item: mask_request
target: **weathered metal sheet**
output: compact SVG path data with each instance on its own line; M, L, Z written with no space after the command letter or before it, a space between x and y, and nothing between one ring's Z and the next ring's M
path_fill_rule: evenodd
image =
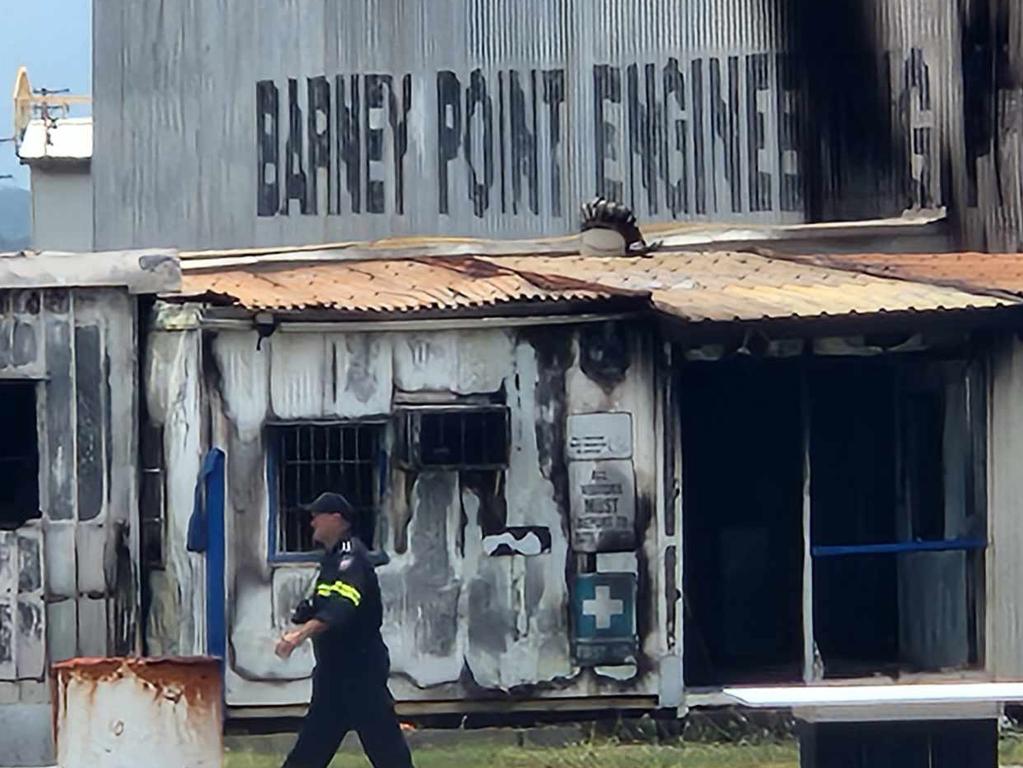
M77 636L78 655L85 657L102 657L108 655L110 646L108 630L108 615L110 606L106 597L96 598L82 595L77 598Z
M111 658L107 659L72 660L55 665L55 718L57 763L64 768L143 764L159 768L163 766L193 766L197 768L218 768L223 765L221 677L218 660L198 658L139 659Z
M301 260L301 253L266 256L256 264L243 257L218 259L219 266L186 271L185 288L193 297L209 293L252 310L330 309L340 317L403 316L413 312L500 311L500 306L515 303L585 302L590 310L652 305L661 312L692 321L742 321L768 319L829 317L904 312L943 312L963 309L1009 307L1019 301L1002 295L1020 287L1016 273L1005 257L948 254L893 256L890 266L881 262L886 256L818 256L773 258L752 253L728 251L702 253L664 250L645 257L614 257L523 255L475 257L473 269L453 276L442 257L295 265L291 257ZM441 387L455 373L453 356L442 365L443 337L437 335L430 345L428 365L425 346L397 358L401 380L411 368ZM404 388L415 389L420 385L403 382ZM522 277L510 283L504 279L511 275Z
M990 435L990 488L988 520L989 546L985 556L988 563L985 590L988 613L985 635L988 665L996 680L1014 680L1023 676L1023 591L1016 586L1023 582L1023 559L1017 554L1023 550L1023 527L1016 512L1023 494L1023 475L1017 471L1013 458L1023 454L1023 402L1019 396L1023 383L1023 347L1017 340L1006 340L995 347L991 366Z
M103 522L92 522L78 525L75 530L75 547L74 560L77 564L77 591L86 594L103 594L112 586L107 583L106 574L108 567L107 553L109 541L109 527Z
M78 656L77 605L74 597L56 602L50 602L46 604L46 631L49 662L58 662Z
M969 610L967 599L968 560L965 552L940 552L936 553L909 553L899 556L898 573L899 608L901 613L899 647L903 659L921 669L949 669L962 668L969 663Z
M635 524L636 490L632 461L627 460L574 461L569 464L569 478L572 515L572 548L579 552L594 552L628 550L635 548Z
M39 525L29 525L14 531L0 531L0 681L12 681L22 679L40 679L44 675L46 650L44 642L45 622L44 610L42 533Z
M124 525L135 518L136 350L135 346L136 306L131 292L176 286L165 277L170 263L172 276L177 274L176 260L102 255L88 267L63 256L28 254L0 258L0 334L5 364L0 376L37 381L37 437L40 457L39 506L41 521L33 521L0 542L0 561L15 567L15 591L5 594L3 616L7 667L0 674L11 679L42 679L48 662L82 654L104 654L113 649L137 649L137 540ZM93 288L58 288L80 277Z
M511 451L504 479L450 471L411 472L391 466L376 535L391 561L377 570L385 597L384 633L392 655L392 689L398 701L443 701L528 686L536 697L623 695L657 696L656 668L664 643L654 605L663 599L656 527L650 524L654 461L652 445L636 446L638 547L631 553L634 576L644 585L637 618L645 669L581 672L573 666L570 650L569 505L566 459L566 419L571 412L629 412L644 423L652 418L651 375L644 346L630 341L624 380L592 380L584 366L595 340L571 327L538 329L391 333L275 333L257 352L255 332L218 331L205 360L217 376L205 378L197 372L201 352L193 331L155 331L150 337L146 384L150 416L165 429L169 530L184 532L195 480L199 435L191 428L206 397L214 410L211 443L224 446L228 456L228 629L233 655L226 672L227 702L239 706L301 703L307 698L312 659L305 651L284 664L272 654L274 640L301 594L308 570L268 562L269 497L264 426L269 419L314 420L389 415L393 396L407 400L444 392L503 397L510 410ZM152 579L154 613L149 626L151 647L195 648L188 603L198 576L190 566L181 535L167 538L168 578ZM538 548L525 541L523 553L495 557L493 532L543 531ZM371 353L349 377L352 350ZM308 385L308 370L326 371L315 388Z
M73 345L71 293L63 291L52 291L53 296L48 302L48 316L46 326L46 368L49 378L45 386L44 403L45 444L42 449L40 466L45 473L44 484L48 501L45 513L52 520L72 520L75 515L74 469L75 465L74 437L75 433L74 412Z
M79 521L92 520L101 514L104 500L104 412L103 393L105 384L102 367L102 351L101 330L98 325L80 325L75 328L74 345L76 412L77 507Z
M511 236L572 231L580 202L600 192L629 202L643 220L736 219L751 221L862 217L949 202L941 157L956 150L962 76L950 52L959 50L958 20L951 4L935 0L877 0L828 16L806 3L797 14L780 0L569 0L528 0L512 6L499 0L379 0L357 3L230 0L220 3L97 0L93 19L97 45L94 115L106 128L95 137L96 242L103 248L145 243L203 247L330 242L395 233L445 233Z
M257 268L240 266L232 269L229 262L219 269L202 269L186 273L182 288L185 296L209 296L214 301L221 299L252 309L298 310L319 308L354 314L455 310L494 308L517 303L581 302L595 303L633 295L627 290L600 286L566 277L548 277L506 267L500 263L468 257L453 257L428 260L382 260L326 264L318 263L265 265Z
M14 377L40 377L45 369L43 358L43 331L40 308L41 296L38 290L0 290L0 375Z
M563 274L605 285L650 290L652 303L659 311L693 321L730 321L778 318L804 318L901 312L940 312L958 309L1014 306L1015 300L993 296L986 292L882 277L740 252L700 253L665 253L643 258L547 257L502 257L499 261L543 274Z

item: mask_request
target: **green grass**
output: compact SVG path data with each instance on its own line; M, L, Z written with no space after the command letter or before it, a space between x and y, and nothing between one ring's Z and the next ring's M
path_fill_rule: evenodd
M637 745L596 744L548 748L473 745L460 748L423 748L412 751L416 768L585 768L745 768L795 768L798 764L797 747L793 744L744 746L709 744L691 744L680 747ZM284 757L241 753L229 753L225 762L226 768L279 768ZM331 764L332 768L364 768L370 764L361 754L342 753Z
M416 768L726 768L798 768L798 753L795 743L743 745L692 743L677 747L634 744L594 743L553 748L501 746L474 744L459 748L437 747L413 749L413 758ZM227 752L224 768L279 768L285 756L237 752ZM1002 738L1000 745L1000 766L1023 765L1023 733L1010 733ZM344 752L331 763L331 768L368 768L369 763L360 753Z
M1023 765L1023 733L1015 731L1002 736L999 747L999 758L1000 765Z

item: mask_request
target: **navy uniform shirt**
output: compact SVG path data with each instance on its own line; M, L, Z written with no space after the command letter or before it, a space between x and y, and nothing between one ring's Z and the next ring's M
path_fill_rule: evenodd
M378 581L366 548L358 538L349 538L341 541L323 556L312 600L312 616L328 624L327 630L313 637L318 673L347 676L387 676L389 663L387 650L381 636L382 605Z

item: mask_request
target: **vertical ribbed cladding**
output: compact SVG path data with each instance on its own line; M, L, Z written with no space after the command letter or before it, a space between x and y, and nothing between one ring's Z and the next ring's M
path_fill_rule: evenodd
M473 184L490 186L472 198L471 220L486 236L499 235L512 229L526 236L552 232L552 221L560 222L555 231L565 231L564 221L571 219L568 169L571 155L569 137L574 125L568 96L572 74L569 53L570 16L561 0L522 0L513 4L496 0L467 0L462 8L467 40L459 62L453 62L451 70L459 78L465 110L463 121L469 118L469 100L473 94L486 94L472 106L472 141L464 144L463 152L470 148L476 166ZM452 194L466 195L453 180ZM485 131L489 121L489 141Z
M804 161L802 177L806 214L812 220L866 217L892 212L882 196L895 147L889 122L890 108L889 89L879 65L884 59L887 39L883 0L834 0L825 4L808 0L773 0L783 11L790 54L801 78L801 92L809 109L804 110L800 157Z
M1020 134L1023 126L1023 7L1015 0L957 0L958 22L958 44L962 61L963 137L960 157L954 157L957 224L960 228L960 241L965 247L1018 252L1023 247L1023 180L1021 169Z
M94 166L96 245L101 248L165 245L193 248L292 245L406 234L445 234L513 237L574 232L579 205L597 194L622 198L643 222L702 220L780 222L898 215L906 208L957 204L967 241L1014 246L1019 242L1021 185L1017 167L1023 10L1011 0L538 0L414 0L218 2L96 0L96 36L96 162ZM331 102L329 170L310 171L310 124L308 80L325 77ZM276 135L259 142L258 122L276 118ZM316 174L318 205L300 209ZM269 105L255 103L259 81L271 87ZM287 163L297 155L307 167L291 177ZM377 87L376 103L367 106L366 90ZM337 117L344 108L352 113L346 128ZM293 146L288 145L292 125L300 126Z

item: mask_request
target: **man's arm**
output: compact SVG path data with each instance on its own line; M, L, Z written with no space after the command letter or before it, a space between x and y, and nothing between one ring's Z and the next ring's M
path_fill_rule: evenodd
M363 555L351 554L343 557L335 568L320 578L312 604L312 617L299 628L285 633L277 645L276 652L279 657L288 658L297 646L306 640L328 630L342 630L353 618L361 603L367 582L367 573L372 567Z
M275 651L280 658L287 659L301 643L325 631L329 627L327 623L314 617L298 628L287 632L283 635L277 644Z

